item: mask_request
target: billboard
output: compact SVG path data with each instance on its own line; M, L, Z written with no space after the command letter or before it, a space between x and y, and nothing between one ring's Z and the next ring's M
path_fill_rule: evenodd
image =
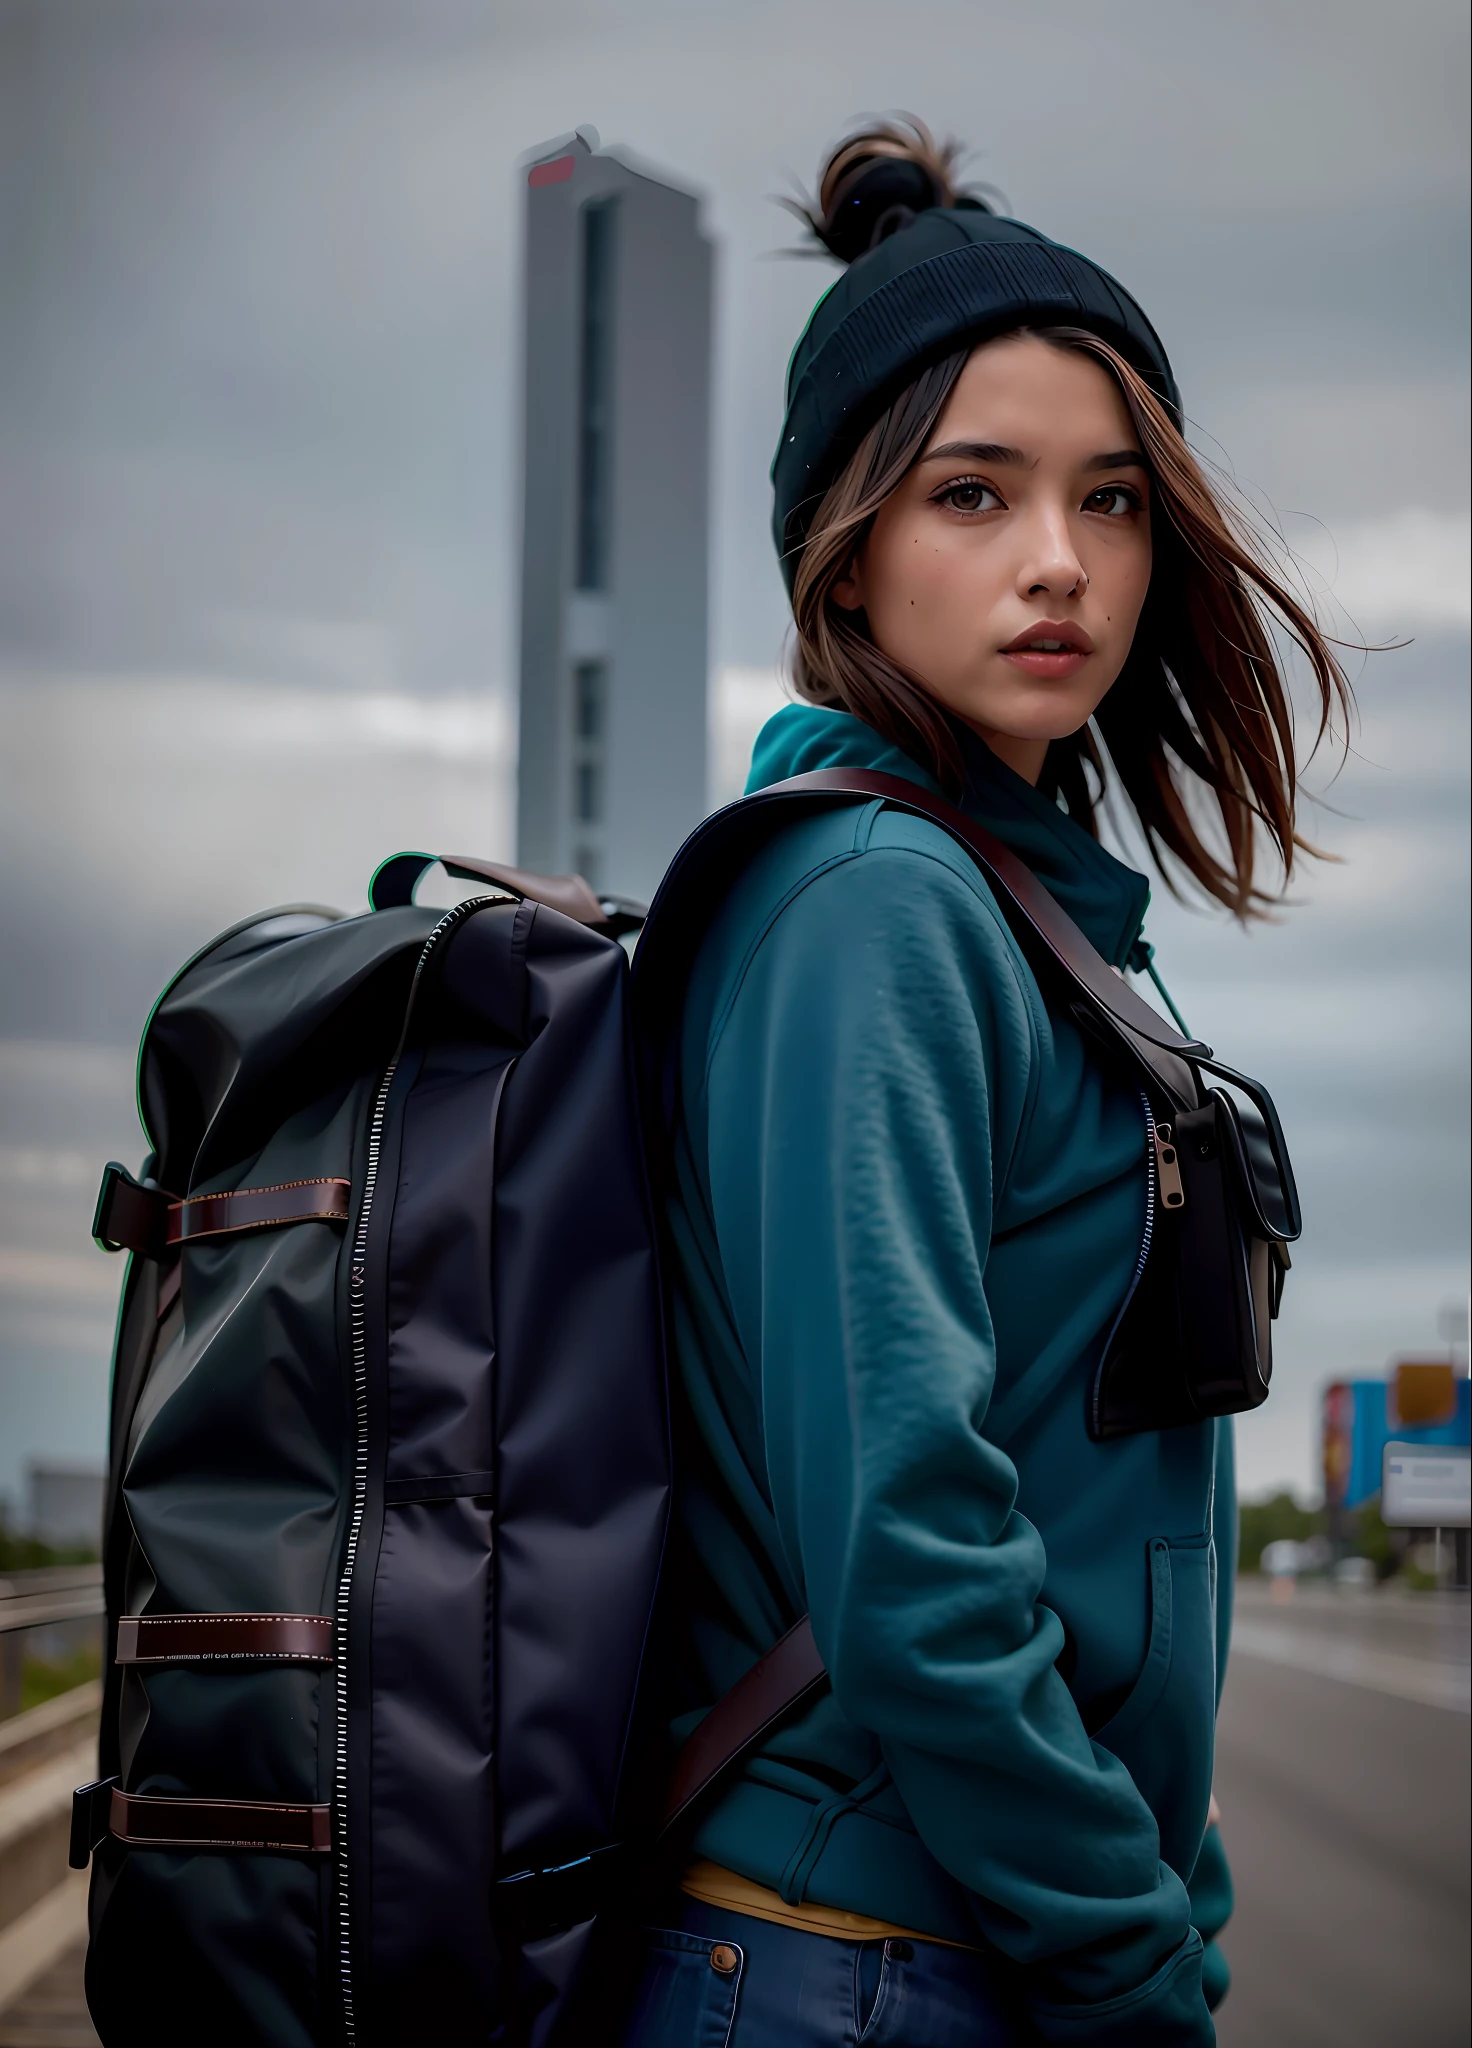
M1392 1413L1393 1383L1382 1377L1332 1382L1325 1390L1323 1410L1323 1468L1325 1500L1329 1506L1353 1510L1380 1492L1385 1445L1391 1440L1419 1447L1468 1446L1472 1441L1472 1383L1465 1377L1453 1379L1451 1413L1438 1422L1410 1428Z

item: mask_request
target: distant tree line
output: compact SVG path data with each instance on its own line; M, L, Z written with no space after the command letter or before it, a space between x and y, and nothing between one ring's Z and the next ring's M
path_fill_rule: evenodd
M1329 1536L1329 1515L1326 1508L1309 1509L1301 1506L1289 1492L1281 1491L1264 1500L1240 1502L1238 1565L1240 1572L1259 1572L1262 1552L1269 1543L1285 1538L1303 1543L1315 1536ZM1378 1495L1345 1517L1349 1539L1347 1554L1365 1557L1374 1564L1378 1579L1390 1578L1402 1565L1407 1531L1391 1532L1380 1518Z
M0 1506L0 1574L47 1567L95 1562L99 1553L95 1546L57 1547L12 1530L4 1510Z

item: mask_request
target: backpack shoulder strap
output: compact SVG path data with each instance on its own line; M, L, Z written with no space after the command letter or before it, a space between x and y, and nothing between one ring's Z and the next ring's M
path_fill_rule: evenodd
M903 778L875 771L835 769L800 775L744 797L708 818L682 847L658 893L636 959L635 979L648 1023L672 1015L672 1001L700 934L725 890L767 835L796 809L869 798L929 819L958 841L982 870L1010 927L1034 967L1072 993L1075 1006L1179 1108L1195 1107L1198 1095L1193 1062L1213 1059L1211 1047L1181 1035L1123 981L1020 858L958 807ZM666 1835L760 1739L828 1681L805 1615L711 1709L680 1751L665 1797L659 1832Z
M761 844L797 810L868 799L929 819L961 844L983 872L1012 931L1036 972L1064 989L1101 1037L1133 1061L1176 1109L1192 1108L1200 1100L1193 1065L1213 1058L1210 1046L1181 1035L1114 971L1024 862L960 808L903 777L868 770L829 769L797 776L746 796L710 816L688 839L662 882L635 960L636 997L655 1036L675 1012L677 995L702 931L722 895Z
M1198 1096L1190 1061L1212 1058L1211 1046L1182 1036L1111 968L1068 914L1020 858L963 810L907 779L876 771L838 769L817 771L785 781L745 800L758 803L765 796L867 796L931 820L959 841L983 871L1016 938L1033 965L1067 984L1095 1021L1155 1079L1168 1098L1181 1107L1194 1107Z
M805 1614L711 1709L680 1750L666 1793L657 1831L667 1835L716 1782L772 1728L827 1683L827 1673L814 1641L809 1618Z

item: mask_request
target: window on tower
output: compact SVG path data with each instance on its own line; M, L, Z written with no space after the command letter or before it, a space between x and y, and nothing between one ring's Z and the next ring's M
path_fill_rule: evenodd
M605 743L607 727L608 676L605 662L584 660L573 665L570 716L571 813L575 830L574 865L596 888L599 882L605 806Z
M590 661L577 664L574 673L575 695L575 710L574 727L576 739L581 743L592 744L600 742L603 736L604 718L605 671L603 662Z
M581 283L582 287L576 551L576 585L580 590L599 591L608 588L611 479L612 371L617 204L612 198L587 203L581 211Z

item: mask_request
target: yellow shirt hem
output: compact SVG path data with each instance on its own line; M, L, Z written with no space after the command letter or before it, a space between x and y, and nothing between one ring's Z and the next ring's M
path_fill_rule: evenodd
M898 1937L970 1951L975 1945L954 1942L902 1925L813 1902L791 1905L780 1894L722 1866L706 1860L698 1860L687 1867L680 1880L680 1888L689 1895L706 1903L804 1931L852 1941L862 1941Z

